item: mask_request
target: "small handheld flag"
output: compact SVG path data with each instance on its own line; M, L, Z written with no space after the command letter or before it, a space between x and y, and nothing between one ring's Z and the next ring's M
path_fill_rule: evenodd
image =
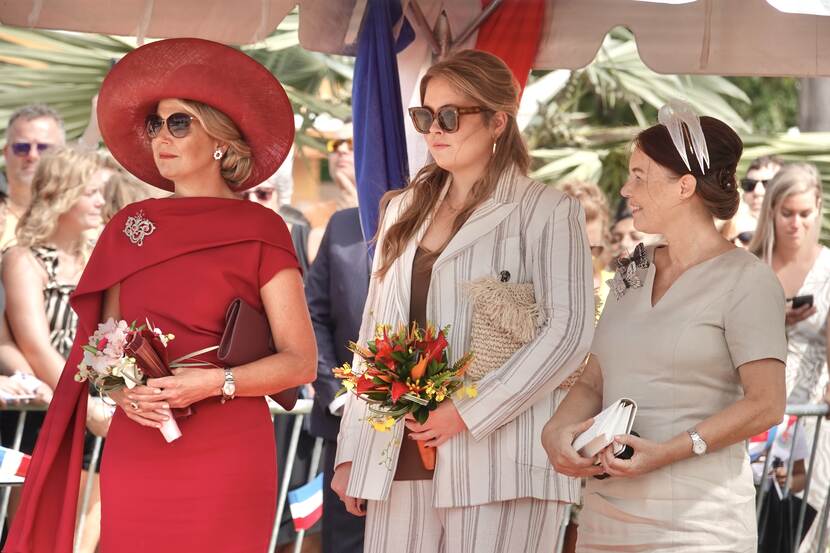
M306 530L312 527L322 516L323 502L323 474L321 473L312 480L306 484L288 493L288 499L290 508L296 531Z
M25 477L31 458L30 456L19 451L3 447L0 447L0 477L14 476Z

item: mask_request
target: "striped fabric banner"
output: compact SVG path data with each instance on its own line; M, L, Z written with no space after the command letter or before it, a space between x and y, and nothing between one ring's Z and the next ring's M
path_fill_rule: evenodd
M541 0L506 0L485 20L478 32L475 49L489 52L501 58L511 69L523 90L535 60L542 34L545 17L545 2ZM482 8L486 7L492 0L482 0Z

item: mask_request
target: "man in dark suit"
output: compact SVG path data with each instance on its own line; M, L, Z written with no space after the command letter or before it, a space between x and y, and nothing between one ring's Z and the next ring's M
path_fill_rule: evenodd
M352 361L352 353L345 347L350 340L357 340L368 289L370 267L365 242L362 234L357 207L336 212L329 221L317 255L307 275L306 294L318 348L318 374L314 383L315 395L310 421L310 434L324 438L323 459L324 464L323 546L323 553L360 553L363 549L364 519L349 514L330 486L332 477L342 407L338 407L335 395L341 386L331 373L332 368Z

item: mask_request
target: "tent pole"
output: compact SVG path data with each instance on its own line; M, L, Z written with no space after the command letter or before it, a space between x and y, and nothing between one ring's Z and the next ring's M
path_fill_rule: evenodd
M441 49L439 44L435 37L433 30L430 26L425 17L421 8L418 3L418 0L410 0L408 7L411 14L410 20L414 26L420 29L423 33L432 50L434 55L439 55Z
M492 0L487 6L461 33L456 40L453 41L452 46L453 49L467 40L472 33L476 31L493 12L500 7L502 0Z

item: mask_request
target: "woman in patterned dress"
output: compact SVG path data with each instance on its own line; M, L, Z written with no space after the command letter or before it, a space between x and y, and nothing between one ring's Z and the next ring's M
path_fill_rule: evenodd
M827 320L830 304L830 250L819 243L822 215L821 177L813 164L793 163L784 166L768 184L759 216L758 227L748 249L772 267L783 287L787 298L812 295L814 301L795 308L789 302L786 314L788 345L786 372L788 403L793 404L815 403L821 401L828 382L827 359L828 325ZM825 501L830 480L830 432L823 431L820 436L810 491L809 502L819 511ZM815 551L817 546L817 523L802 543L801 551ZM805 433L812 439L816 423L814 419L805 421Z
M104 204L102 192L106 175L96 154L82 153L69 149L59 149L43 157L33 179L33 202L21 218L16 235L16 244L3 254L2 277L7 296L6 313L13 336L35 376L44 382L51 392L56 387L75 337L78 319L69 305L69 298L74 290L90 252L89 232L101 225L101 209ZM100 516L98 477L93 474L94 483L84 535L85 550L94 551L99 531L96 523ZM90 396L88 400L87 427L97 435L105 435L109 421L109 411L100 399ZM31 455L44 418L44 413L34 412L27 416L21 450ZM4 412L2 421L4 445L10 446L17 418L16 414ZM85 447L87 470L94 439L90 434ZM13 517L19 498L19 489L12 496L10 512Z

